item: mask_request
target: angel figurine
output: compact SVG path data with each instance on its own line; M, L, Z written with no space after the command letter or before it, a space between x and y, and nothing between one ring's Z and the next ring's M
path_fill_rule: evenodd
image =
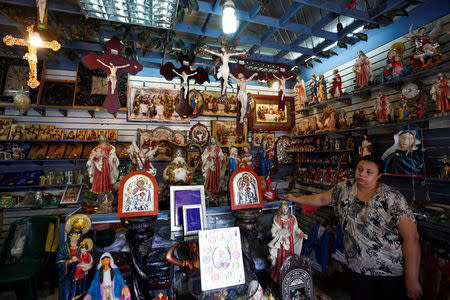
M355 84L355 88L359 89L369 85L369 82L373 81L374 77L370 61L363 51L359 51L358 54L358 58L355 63L353 67L353 71L355 74L356 81Z
M429 35L425 35L426 30L425 26L420 28L419 27L417 35L414 34L412 29L413 25L412 23L409 30L409 36L405 37L410 41L415 44L415 48L412 52L410 60L412 65L418 68L423 68L435 65L441 63L441 53L437 52L437 47L439 47L439 43L437 43L437 39L439 36L441 29L441 23L439 20L435 27L434 26Z
M450 109L450 93L449 89L450 87L450 83L448 80L447 76L443 73L439 73L438 75L437 73L438 81L434 83L430 91L433 100L435 100L437 104L437 109L442 112L443 112Z
M154 157L159 147L159 145L152 149L151 149L147 143L143 143L140 149L137 144L135 139L127 150L129 156L133 163L133 171L146 171L152 175L156 177L156 168L152 165L151 161Z
M217 79L222 79L222 83L221 94L222 96L226 96L226 89L228 81L228 78L230 74L229 61L230 57L234 56L245 57L249 55L248 51L244 50L240 51L229 51L224 47L220 48L220 52L209 48L205 45L200 48L200 52L205 52L210 54L218 56L221 60L222 64L219 68L217 75Z

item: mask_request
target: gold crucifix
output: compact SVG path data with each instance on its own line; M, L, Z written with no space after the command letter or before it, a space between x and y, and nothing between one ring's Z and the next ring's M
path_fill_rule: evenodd
M28 40L14 37L10 35L6 35L3 39L3 42L8 46L19 45L28 47L28 52L22 57L28 61L30 70L29 73L29 79L26 83L32 88L37 88L40 83L37 79L37 61L38 63L37 54L37 48L49 48L54 51L58 51L62 46L55 40L48 42L42 41L40 37L38 32L33 31L34 24L27 27L28 36Z

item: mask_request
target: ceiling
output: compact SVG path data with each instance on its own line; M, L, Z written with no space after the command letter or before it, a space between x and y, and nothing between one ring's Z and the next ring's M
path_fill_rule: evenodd
M238 37L238 49L245 49L249 51L251 60L274 64L282 63L293 66L318 56L323 62L323 51L331 47L346 37L350 43L359 41L351 33L367 24L385 26L395 22L397 17L393 18L395 10L408 11L421 4L423 0L358 0L353 9L346 9L347 0L233 0L236 6L239 25L237 33L230 38ZM222 5L224 0L198 0L199 10L185 16L183 23L174 23L173 29L176 33L177 39L183 40L186 45L194 50L199 38L211 47L220 47ZM36 12L35 0L7 0L0 1L3 5L0 16L0 33L11 33L19 36L25 33L23 24L6 13L5 8L17 8L18 13L32 17ZM63 19L65 27L82 22L84 18L77 0L48 0L49 26L58 26ZM116 34L117 24L102 20L98 37L82 40L60 41L64 48L77 49L79 56L84 51L103 51L103 42ZM128 41L132 43L140 60L145 62L144 66L158 68L163 56L170 58L170 55L163 55L162 48L142 54L137 37L139 32L149 28L133 25L127 37ZM209 57L197 57L196 62L202 64L213 64ZM337 31L339 21L343 26L343 30ZM179 0L179 5L185 5L187 0ZM8 51L2 44L3 52ZM386 18L387 13L392 18Z

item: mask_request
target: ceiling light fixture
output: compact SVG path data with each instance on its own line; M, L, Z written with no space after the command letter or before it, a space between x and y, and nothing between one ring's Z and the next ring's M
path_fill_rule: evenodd
M233 1L231 0L226 0L223 5L223 6L222 27L225 34L231 34L237 31L237 19L235 13L235 6Z

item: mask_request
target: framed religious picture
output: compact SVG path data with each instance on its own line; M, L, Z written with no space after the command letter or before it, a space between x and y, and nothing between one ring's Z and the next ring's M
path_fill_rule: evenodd
M187 123L191 122L189 118L181 118L175 111L175 105L179 102L180 96L180 91L178 90L161 89L157 88L129 87L128 90L128 103L127 105L128 111L127 115L128 121L138 121L147 122L151 121L172 122L182 122Z
M236 131L236 121L218 121L212 120L211 127L212 135L216 140L220 147L231 147L229 146L238 147L242 147L247 145L247 123L244 123L243 129L244 127L243 135L239 135Z
M21 124L12 124L11 127L9 135L9 139L12 140L23 140L24 138L25 129L25 125Z
M86 159L88 159L92 150L94 149L97 144L93 143L85 143L83 148L81 158ZM117 145L116 147L116 156L117 154ZM119 155L118 158L120 158Z
M46 156L46 159L63 159L64 154L66 146L66 143L51 143L49 146Z
M25 127L24 135L24 139L29 140L37 140L39 137L40 125L38 124L26 124Z
M116 149L116 155L119 159L124 158L129 158L129 153L128 155L127 149L130 147L131 143L115 143L114 145Z
M73 106L78 107L102 107L108 92L108 86L107 75L103 70L99 69L91 70L81 62L78 63L75 87L75 91L73 99ZM126 108L127 98L127 91L128 73L122 73L118 79L117 84L118 93L120 105L122 108Z
M200 113L203 109L204 103L203 94L199 91L195 89L191 89L190 91L189 89L188 97L189 103L193 110L190 117L193 118L197 118L200 114Z
M0 76L1 80L0 93L0 102L7 103L13 103L13 97L18 90L22 87L29 95L31 104L36 104L38 99L39 88L35 88L33 89L28 86L27 82L29 78L29 69L28 62L22 58L0 57ZM37 79L42 82L43 75L45 72L45 61L41 60L38 60L37 67Z
M82 185L70 185L68 186L67 186L63 196L62 196L60 204L74 204L78 203L80 197L81 191L83 187Z
M283 111L278 111L278 96L256 95L254 96L255 102L255 109L252 113L249 119L249 130L254 131L290 131L295 125L294 97L285 97L285 107Z
M250 208L256 208L263 207L263 200L261 187L261 183L259 177L252 169L244 168L237 169L231 176L229 183L229 189L231 205L231 210Z
M241 240L239 227L230 227L226 228L199 231L199 250L201 287L202 291L218 289L245 283L245 274L243 261Z
M74 92L75 86L75 81L67 80L45 79L40 86L38 104L41 106L49 106L68 107L72 107L73 103Z
M203 213L203 209L201 204L196 204L192 205L182 205L183 221L183 225L184 235L193 235L198 233L199 231L204 229L204 221L205 219Z
M203 218L203 223L206 228L206 212L204 186L202 185L192 185L190 186L170 186L170 211L171 227L171 231L179 231L183 230L183 214L182 207L185 205L192 205L197 204L202 206Z
M187 154L187 162L190 168L193 168L198 167L195 169L200 169L201 165L200 164L201 157L201 153L197 151L188 151Z
M109 141L117 141L118 139L118 130L108 130L107 132L107 136Z
M63 140L64 138L64 129L58 128L53 128L50 134L50 140Z
M76 129L76 134L75 139L78 140L87 140L88 130L86 129L78 129L77 131Z
M82 143L68 143L64 154L64 159L74 159L81 158L82 155L83 145Z
M65 132L64 137L64 139L67 140L74 140L76 139L76 135L77 131L76 129L65 129L64 134Z
M189 132L189 140L203 147L207 144L210 138L210 134L206 126L199 122L198 123L192 126Z
M39 140L51 140L51 135L52 131L55 127L56 126L46 125L41 125L40 127L39 136Z
M211 91L203 91L199 93L203 94L202 95L203 104L201 112L201 115L212 116L223 116L236 117L237 113L236 111L237 105L237 94L227 93L227 102L223 102L220 98L221 94L219 91L215 92Z
M13 118L0 118L0 140L8 140L9 134L10 134L11 126L13 122Z
M158 215L158 184L153 176L147 172L143 171L136 171L127 175L121 180L119 188L118 215L118 218L154 215Z
M254 132L252 138L252 146L255 147L259 147L261 144L263 140L267 140L268 144L269 145L273 145L275 141L275 134L272 132Z
M47 143L32 143L29 151L27 157L28 160L43 160L46 156L48 145Z
M276 141L275 146L275 153L276 163L281 164L288 164L293 162L293 155L289 153L287 151L291 144L292 140L292 138L288 136L284 135L279 137Z
M160 126L153 129L149 130L138 129L137 138L139 148L141 148L144 144L148 146L152 149L158 145L158 149L154 158L153 157L153 161L166 161L170 160L172 155L172 151L169 143L164 141L166 140L171 142L175 144L185 146L187 143L187 137L185 131L173 130L169 128Z
M88 129L86 135L85 139L88 140L98 140L98 130L92 129Z

